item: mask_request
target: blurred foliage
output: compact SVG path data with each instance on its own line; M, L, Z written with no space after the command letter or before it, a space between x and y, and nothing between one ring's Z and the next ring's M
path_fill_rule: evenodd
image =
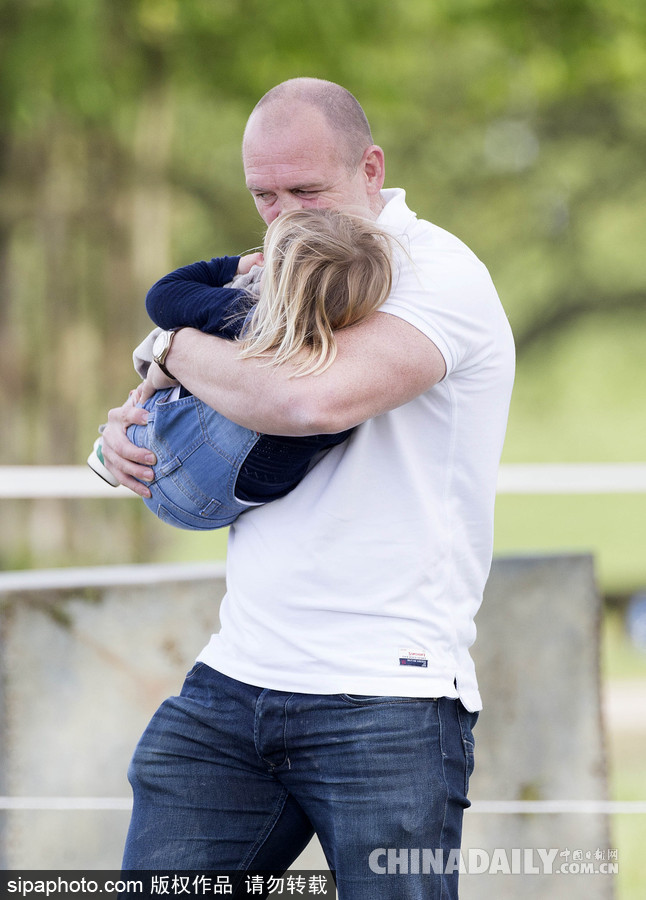
M519 377L506 454L512 459L571 458L639 458L646 447L645 426L631 432L641 369L640 343L646 329L643 207L646 196L646 6L636 0L373 0L278 0L4 0L0 0L0 409L3 424L0 463L81 463L107 408L120 402L135 380L129 361L131 350L149 328L142 300L150 283L175 265L256 245L263 231L241 177L240 142L245 120L257 99L270 87L289 76L308 74L341 82L361 100L387 158L387 184L404 186L417 213L458 234L487 262L510 316L519 350ZM575 441L573 403L590 424L600 413L626 411L612 432L586 423ZM553 414L553 433L540 427Z

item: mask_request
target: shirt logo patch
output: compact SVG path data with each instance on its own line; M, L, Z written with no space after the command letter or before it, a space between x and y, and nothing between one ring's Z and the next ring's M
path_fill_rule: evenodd
M402 648L399 652L399 666L405 666L428 667L428 661L426 652L422 650Z

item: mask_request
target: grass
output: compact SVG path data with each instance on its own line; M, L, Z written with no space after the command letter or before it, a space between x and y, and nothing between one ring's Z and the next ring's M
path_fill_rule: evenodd
M526 495L499 495L496 507L495 548L496 555L569 551L590 553L594 556L597 576L600 588L605 595L629 594L646 586L646 555L643 551L643 524L646 519L646 494L628 495Z

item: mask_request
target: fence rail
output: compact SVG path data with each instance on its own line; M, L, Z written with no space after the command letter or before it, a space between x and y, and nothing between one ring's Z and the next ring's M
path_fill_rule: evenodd
M614 815L619 814L646 814L646 801L586 801L564 800L542 801L481 801L472 802L469 813L501 815L538 814L581 814L585 815L598 814ZM0 796L0 810L65 811L117 811L130 810L132 806L132 799L123 797L7 796Z
M627 463L504 464L499 470L498 494L569 494L646 493L646 463ZM79 498L104 498L121 499L134 498L135 494L124 488L113 488L104 482L86 466L62 466L0 466L0 499Z

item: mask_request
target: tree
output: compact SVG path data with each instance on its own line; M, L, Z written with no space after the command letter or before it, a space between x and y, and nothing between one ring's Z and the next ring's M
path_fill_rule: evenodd
M243 185L239 148L245 119L262 92L283 79L304 73L343 82L360 99L387 154L387 181L405 186L418 213L457 233L488 263L511 318L521 361L527 353L546 353L555 339L586 318L641 316L646 282L646 257L642 251L645 142L646 8L629 0L440 0L391 0L387 3L299 0L83 0L0 0L0 366L3 439L0 463L82 461L98 422L132 385L130 350L149 327L142 300L149 283L169 268L207 255L245 249L261 241L261 226Z

